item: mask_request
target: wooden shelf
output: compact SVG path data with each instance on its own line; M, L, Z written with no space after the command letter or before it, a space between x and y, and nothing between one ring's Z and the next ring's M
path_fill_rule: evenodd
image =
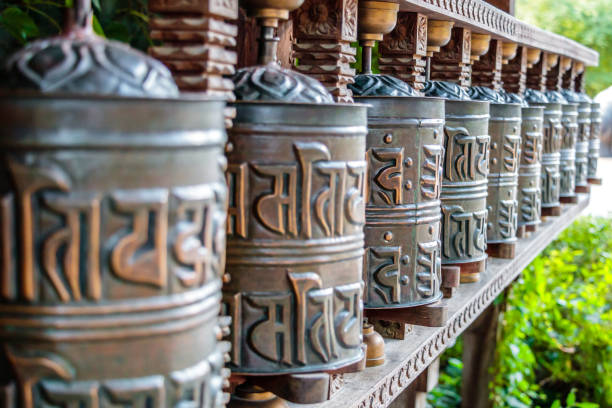
M513 260L496 259L490 258L485 271L480 282L461 285L453 298L444 300L449 309L449 319L444 327L434 328L415 326L404 340L385 339L386 347L386 363L378 367L366 368L363 372L345 375L340 389L333 395L332 399L324 403L307 405L288 404L293 407L344 408L380 408L388 406L417 376L449 346L453 344L455 340L513 280L515 280L524 268L579 215L589 202L589 195L580 194L578 204L564 205L561 217L551 217L542 223L538 231L528 238L519 240L516 251L517 255Z
M597 52L574 41L531 25L517 19L511 15L481 0L400 0L400 10L418 12L428 15L431 19L453 20L460 26L465 26L476 32L491 34L495 38L504 39L513 42L580 60L588 66L597 66L599 57Z

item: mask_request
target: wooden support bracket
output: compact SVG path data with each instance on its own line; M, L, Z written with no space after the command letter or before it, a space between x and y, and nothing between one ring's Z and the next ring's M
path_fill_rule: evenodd
M588 178L588 183L592 185L601 185L602 183L602 179L600 178Z
M510 259L514 259L516 252L516 242L510 243L487 243L487 254L492 257L495 258Z
M541 210L541 216L545 217L546 216L560 216L562 212L562 210L561 206L557 206L553 207L543 207Z
M590 192L590 186L588 185L584 186L576 186L575 188L575 192L578 193L582 193L589 194Z
M578 196L576 195L572 195L574 196L564 196L560 197L560 202L564 204L576 204L578 201Z
M442 266L441 271L442 279L441 286L444 298L451 298L459 286L460 284L460 274L461 270L459 266Z
M364 313L369 319L376 319L397 322L405 323L429 327L441 327L445 325L448 318L448 309L446 305L439 302L432 304L407 308L385 309L365 309Z

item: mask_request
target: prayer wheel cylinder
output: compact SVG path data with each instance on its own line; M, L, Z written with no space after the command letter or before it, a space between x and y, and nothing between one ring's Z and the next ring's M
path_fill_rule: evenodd
M575 165L576 169L575 184L576 188L588 188L588 159L591 125L591 102L579 102L578 107L578 128L577 139L575 147L576 151L575 156Z
M443 158L444 99L435 98L411 97L355 97L356 101L370 105L368 112L368 134L366 143L368 166L368 190L366 211L364 275L365 287L364 302L365 308L388 308L416 306L434 302L441 298L440 282L441 278L440 200Z
M483 101L447 100L445 104L445 154L441 197L442 211L442 265L458 265L486 260L487 206L487 178L489 171L489 155L490 137L488 132L489 110L489 103ZM465 276L469 279L477 276Z
M598 160L600 153L600 139L602 118L601 117L601 108L599 103L591 103L591 126L588 153L588 179L592 180L597 179L597 170Z
M231 358L228 364L234 373L273 375L335 370L362 360L364 356L362 345L363 286L362 277L364 239L366 174L365 149L367 129L367 106L358 105L249 101L236 102L237 115L229 132L227 181L229 186L227 265L232 280L223 287L224 305L232 320L230 340L232 345Z
M574 103L561 104L562 110L562 133L561 142L560 183L560 199L566 199L571 198L576 196L575 190L576 172L576 167L575 163L576 155L576 146L578 131L578 104Z
M59 96L37 93L0 95L0 109L3 119L0 167L0 253L0 337L3 347L0 353L0 383L15 381L4 390L23 407L62 406L104 407L140 405L166 407L190 404L217 406L223 403L224 357L228 344L217 340L221 332L218 319L225 254L225 214L226 202L223 101L88 95Z
M487 208L488 212L487 231L487 243L511 243L516 241L516 232L518 220L518 208L517 198L518 174L521 140L520 130L521 126L521 106L517 104L507 104L491 103L490 108L489 133L491 138L488 183Z
M521 110L522 121L521 126L521 148L518 183L517 201L518 203L518 227L525 225L527 226L540 224L541 203L542 199L540 179L541 175L543 136L542 132L544 107L523 107Z
M560 206L559 196L560 192L560 169L562 126L561 122L562 112L560 103L530 103L530 106L542 106L544 109L543 134L542 155L541 178L542 209L547 209L556 208Z

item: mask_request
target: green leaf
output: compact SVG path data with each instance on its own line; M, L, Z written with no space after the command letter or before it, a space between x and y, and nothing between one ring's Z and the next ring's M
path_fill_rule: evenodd
M39 32L38 27L32 18L26 13L17 7L9 7L4 10L0 16L0 23L11 35L22 43L24 43L29 39L38 36Z

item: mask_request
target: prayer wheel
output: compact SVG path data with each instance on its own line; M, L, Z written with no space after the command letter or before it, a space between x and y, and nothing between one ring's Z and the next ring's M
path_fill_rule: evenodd
M512 104L506 103L502 95L491 89L479 86L469 88L469 93L472 99L490 102L489 134L491 139L490 143L487 206L488 213L487 224L487 252L493 257L513 258L515 247L518 218L518 210L517 195L519 162L521 141L521 104Z
M489 102L469 100L469 95L457 84L435 81L426 82L425 95L445 98L445 137L444 142L445 152L441 198L442 218L442 266L455 265L461 267L461 282L476 282L484 270L486 258L487 208L487 178L489 171L489 153L490 137L488 133L489 109Z
M75 19L64 36L34 42L8 60L8 83L21 89L1 91L0 108L3 119L0 164L0 343L0 382L4 400L21 407L223 406L225 398L222 388L228 372L223 366L228 343L218 341L222 331L218 317L225 255L225 214L226 202L223 101L180 97L169 73L160 63L121 44L106 41L92 34L89 3L75 0Z
M433 302L441 298L440 283L441 276L440 241L440 201L443 155L444 100L437 98L402 96L373 96L356 96L355 100L369 105L368 116L369 131L366 144L368 165L368 190L366 211L364 275L365 286L364 303L365 308L390 308L416 306ZM372 88L352 86L354 95L363 94L362 90ZM360 85L360 74L355 85Z
M600 184L602 180L597 177L597 168L600 151L600 139L602 118L601 115L601 107L599 103L591 103L591 127L589 143L588 158L588 181L592 184Z
M561 141L560 188L560 202L574 202L576 198L575 188L576 174L576 167L575 163L576 155L576 145L578 130L578 104L572 103L561 105L562 109L562 124L563 128Z
M591 107L592 101L584 94L567 90L563 90L563 95L570 103L578 103L578 130L575 148L576 153L575 160L576 173L575 178L575 188L576 192L581 192L585 193L589 191L588 176L588 159L589 145L591 126Z
M518 227L526 226L529 229L535 229L537 225L541 223L541 183L540 179L541 175L543 140L543 125L544 107L522 107L521 112L522 121L521 126L521 151L519 169L517 200L518 204Z
M233 347L228 365L234 375L249 376L282 376L286 380L293 374L337 371L364 361L362 342L363 291L362 270L363 266L366 180L365 148L367 129L367 106L358 104L336 104L329 93L318 81L294 71L281 68L276 61L274 26L259 2L250 1L250 13L261 17L262 31L260 65L240 69L234 77L237 115L229 132L227 180L229 188L227 268L232 280L223 286L224 307L232 318L230 340ZM306 393L287 397L299 403ZM302 1L296 1L286 8L296 9ZM240 407L237 394L230 404Z
M560 203L559 199L560 187L560 156L562 127L561 122L562 111L559 103L550 103L547 98L542 92L528 88L524 96L530 107L542 106L544 109L542 149L541 181L540 184L542 199L541 204L542 210L540 215L545 216L560 215Z

